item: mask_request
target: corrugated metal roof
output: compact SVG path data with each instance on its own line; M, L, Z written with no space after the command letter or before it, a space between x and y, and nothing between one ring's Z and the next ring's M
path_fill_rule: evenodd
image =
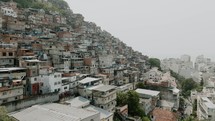
M135 91L140 94L143 94L152 96L156 96L161 92L157 91L150 90L142 89L136 89Z
M51 104L40 105L36 105L26 109L22 110L18 112L11 113L10 115L17 119L21 121L80 121L83 119L87 118L91 116L98 115L99 117L99 113L98 112L81 109L73 107L70 107L65 105L53 103L49 103Z
M87 77L78 82L84 84L95 81L100 80L100 78L97 78Z
M65 102L71 104L69 105L73 107L82 108L84 106L86 106L90 104L90 101L87 99L80 96L78 97L77 97L73 99L67 101Z

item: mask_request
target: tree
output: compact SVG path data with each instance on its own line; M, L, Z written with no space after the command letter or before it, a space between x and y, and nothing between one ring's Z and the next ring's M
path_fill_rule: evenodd
M139 97L138 93L133 90L130 91L126 93L117 93L117 97L116 102L117 100L117 106L121 106L128 105L128 112L130 116L137 116L141 117L143 121L148 121L146 115L145 117L145 113L144 110L140 107L139 102Z
M160 71L161 69L160 63L161 65L161 63L159 59L155 58L150 58L148 61L150 65L150 68L155 67L157 67Z
M5 107L0 107L0 121L14 121L16 120L7 115L7 111L6 111Z
M136 84L136 87L139 88L144 89L145 87L144 83L140 82Z
M183 96L188 97L190 95L191 91L191 90L196 89L198 88L198 84L191 78L189 79L185 79L181 84L182 90L182 94Z
M127 104L127 95L128 94L119 92L118 94L117 92L117 96L116 103L117 101L117 106L123 106Z
M142 119L142 121L149 121L151 120L147 117L145 115Z
M129 91L127 94L128 100L127 98L128 109L128 113L132 116L138 116L143 117L145 115L144 111L140 108L139 103L139 97L138 93L132 90L133 91Z
M195 121L195 119L191 116L188 117L181 121Z

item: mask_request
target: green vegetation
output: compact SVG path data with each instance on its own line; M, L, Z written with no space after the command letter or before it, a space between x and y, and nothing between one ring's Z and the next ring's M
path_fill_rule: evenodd
M0 121L17 121L11 117L7 115L6 109L4 107L0 107Z
M155 58L149 58L148 63L149 61L150 68L155 67L157 67L160 71L161 69L160 63L161 65L161 63L159 59Z
M185 97L186 97L190 96L191 90L193 90L198 88L198 85L193 79L189 78L191 79L186 79L181 82L182 95Z
M150 121L150 119L149 118L145 116L145 117L142 118L142 121Z
M181 90L182 90L182 94L185 98L189 96L190 96L191 89L192 90L198 90L196 91L201 92L203 88L203 80L201 80L200 84L199 84L192 79L193 78L187 79L186 79L178 74L174 72L172 70L170 71L172 76L178 80L178 85Z
M130 91L126 93L117 93L117 106L122 106L127 104L128 106L128 111L129 115L133 116L137 116L142 117L142 120L145 121L149 121L146 119L148 119L146 115L145 117L145 114L144 109L143 111L139 104L139 96L136 92L132 90L133 91Z
M145 115L144 111L140 108L139 101L139 95L134 91L130 91L127 93L128 99L127 97L127 102L129 111L128 111L130 115L134 116L138 115L137 116L143 117Z
M164 90L164 87L160 87L151 85L146 85L142 82L138 82L136 85L137 88L146 89L153 90L160 91Z
M127 104L127 99L128 101L127 97L128 98L126 93L117 93L117 97L116 102L117 102L117 106L123 106Z
M138 88L145 89L147 87L143 84L145 83L139 82L136 84L137 89Z
M196 119L191 116L188 117L182 120L183 121L196 121Z

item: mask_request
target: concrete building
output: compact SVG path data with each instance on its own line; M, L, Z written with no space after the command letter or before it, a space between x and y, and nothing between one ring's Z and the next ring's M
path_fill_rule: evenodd
M117 92L120 92L125 93L129 91L134 89L133 83L130 83L120 86L117 87Z
M190 62L191 60L191 56L187 55L182 55L180 59L182 60L180 61L186 62Z
M2 15L9 16L16 18L17 16L17 12L11 7L6 6L2 6L1 8L1 12L4 14Z
M145 114L147 114L153 110L157 105L160 98L160 93L161 92L157 91L142 89L136 89L135 91L139 94L140 100L140 102L139 102L141 106L145 112Z
M90 105L90 100L87 99L80 96L76 97L72 99L65 101L65 103L72 107L80 108L84 108Z
M103 56L99 56L99 66L100 68L104 68L111 67L113 63L113 56L111 55L101 55Z
M80 53L71 53L71 69L77 72L82 72L84 69L84 59Z
M115 112L116 100L116 86L107 85L103 85L98 87L97 87L93 89L92 90L92 100L94 105L110 112Z
M89 88L94 87L99 85L103 82L101 80L103 79L99 78L97 78L87 77L83 79L78 82L78 93L82 96L88 99L92 100L92 90Z
M208 97L201 96L197 96L197 116L199 120L211 120L211 121L215 119L215 100L212 99L211 101Z
M90 100L87 99L80 96L75 98L74 98L65 102L68 104L70 105L68 106L79 108L81 108L91 111L99 112L100 114L100 121L113 121L113 113L107 111L98 107L96 107L92 105L90 105Z
M151 80L156 81L161 80L161 79L163 75L163 73L162 72L157 69L159 68L153 68L145 74L144 80Z
M43 86L41 86L41 90L40 90L42 94L57 92L60 92L61 91L62 83L62 74L60 73L54 72L52 73L51 73L47 75L41 75L41 81L43 84Z
M98 62L97 58L96 58L86 57L88 58L84 58L84 64L87 68L86 67L86 72L90 73L91 74L98 74Z
M8 102L12 102L18 100L23 99L23 90L24 86L26 83L24 79L24 78L26 75L26 69L24 68L17 68L13 67L15 68L0 68L0 100L0 104L6 103Z
M49 103L51 104L37 105L33 106L29 108L22 110L18 112L11 113L10 116L11 116L18 120L23 121L63 121L100 121L100 116L99 112L88 110L72 107L67 106L65 105L53 103Z
M188 74L189 78L190 76L190 75L193 69L193 62L191 61L191 57L188 55L182 55L180 59L174 58L165 59L161 61L161 66L162 70L166 70L167 71L171 70L176 73L177 73L182 76L185 76L183 75L184 73L186 78ZM187 75L185 74L188 73Z
M169 72L165 73L164 73L161 80L159 80L156 82L155 82L151 80L147 81L146 84L149 85L153 86L154 87L160 88L160 96L162 100L165 100L169 102L174 104L173 109L174 110L178 110L179 106L179 97L180 91L181 90L177 89L177 86L175 78L171 76Z
M100 121L113 121L114 114L103 109L90 105L91 106L89 106L85 108L84 109L92 111L95 111L100 113Z
M61 86L60 93L63 97L64 96L72 94L70 92L70 78L66 77L62 77L64 78L61 78Z
M21 21L16 18L10 16L6 16L5 18L4 16L3 28L9 31L24 31L25 29L25 22L23 21Z
M0 51L0 66L3 67L14 67L15 63L16 55L16 50L13 46L12 48L12 45L8 44L1 44Z
M64 73L63 72L62 77L67 77L69 80L69 88L70 94L73 94L71 95L76 94L77 94L78 90L77 91L78 83L79 74L75 73Z

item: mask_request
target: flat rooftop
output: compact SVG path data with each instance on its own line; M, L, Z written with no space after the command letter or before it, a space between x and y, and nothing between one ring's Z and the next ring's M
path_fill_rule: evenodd
M80 121L85 119L91 116L95 116L95 115L99 117L99 113L94 111L86 110L73 107L68 107L70 106L54 103L49 103L51 104L40 105L36 105L26 109L16 112L11 113L10 115L18 120L23 121Z
M96 88L92 89L96 91L104 92L114 89L116 89L116 86L108 85L103 85L101 86L100 86Z
M101 121L108 118L114 114L103 109L96 107L92 105L91 105L85 108L83 109L85 109L98 112L100 113L100 119Z
M139 88L135 90L137 93L147 95L154 96L158 96L160 92L158 91L151 90L141 89L139 89Z
M79 83L84 84L95 81L100 80L100 78L97 78L87 77L79 81Z
M14 67L10 67L12 68L0 68L0 72L2 72L15 71L22 70L26 70L26 68Z
M27 62L36 62L34 63L42 62L40 60L34 59L32 60L24 60Z
M78 97L77 97L67 101L64 101L69 104L71 105L69 106L80 108L84 107L88 105L90 105L90 101L87 99L80 96Z

